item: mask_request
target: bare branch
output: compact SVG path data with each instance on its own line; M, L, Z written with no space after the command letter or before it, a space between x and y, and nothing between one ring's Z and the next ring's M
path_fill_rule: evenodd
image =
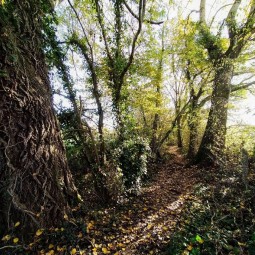
M125 6L133 17L135 17L138 21L139 19L139 17L135 14L131 8L127 3L128 2L124 1L123 2ZM148 22L147 23L155 25L159 25L164 23L164 21L158 21L160 22L150 20L144 19L144 22Z
M95 0L96 7L96 11L99 24L100 25L103 38L106 50L107 56L109 59L111 63L113 63L113 59L111 55L107 40L106 35L106 30L105 28L103 19L101 14L103 13L103 12L98 1L99 0Z
M85 30L83 25L81 21L78 13L70 1L71 0L68 0L68 2L71 8L75 14L76 17L80 25L83 32L85 38L89 47L92 60L93 62L93 50L91 44L90 44Z
M217 10L210 23L210 27L211 27L218 13L224 8L233 4L227 4L225 5L224 5Z
M235 34L236 36L236 15L239 7L241 3L241 0L235 0L235 1L232 6L227 16L226 21L228 29L229 36L233 41Z
M146 0L140 0L139 3L139 25L136 33L133 39L131 52L129 58L128 62L122 72L120 78L123 79L128 70L131 65L133 61L136 44L139 36L142 30L142 26L144 18L146 4Z
M177 114L172 122L172 126L171 127L166 133L160 141L158 145L158 149L160 149L163 144L169 136L173 131L177 123L178 118L183 114L184 114L184 113L188 107L190 102L190 101L191 100L187 101L185 105L182 108L178 114Z
M231 85L231 92L234 92L242 89L246 89L254 85L255 85L255 81L253 81L248 83L237 85Z
M205 13L205 8L206 0L201 0L200 3L200 21L202 24L206 24Z

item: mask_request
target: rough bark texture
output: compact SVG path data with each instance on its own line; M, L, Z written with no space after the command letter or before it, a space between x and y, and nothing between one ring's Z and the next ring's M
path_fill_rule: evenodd
M213 91L212 95L211 106L205 131L199 150L196 156L196 162L202 163L210 165L219 163L222 159L224 152L226 129L227 115L231 81L233 74L233 65L229 63L225 59L226 63L221 63L216 67L216 71Z
M198 134L198 117L197 110L193 110L188 118L189 134L189 144L187 156L188 159L193 160L194 156L195 156L197 147L198 139L197 140Z
M52 225L60 221L67 208L66 195L72 196L76 191L68 166L58 124L54 114L51 99L51 91L42 49L42 18L49 3L47 1L18 0L10 2L6 1L5 5L0 7L0 61L1 65L0 80L0 205L0 219L1 227L0 232L7 229L17 220L22 221L27 227Z
M200 5L200 24L201 22L200 34L203 38L204 46L207 49L209 57L213 64L215 73L213 90L212 95L211 107L206 128L195 162L209 165L218 164L223 158L225 143L226 126L229 97L230 95L231 81L233 74L234 62L239 56L242 50L253 36L255 31L254 27L255 21L255 1L253 0L249 1L250 5L249 11L247 15L246 21L241 24L238 21L237 14L241 4L241 0L235 0L232 5L226 19L226 24L228 31L229 46L227 50L224 50L217 42L218 38L210 31L210 27L206 23L206 19L205 0L201 0Z

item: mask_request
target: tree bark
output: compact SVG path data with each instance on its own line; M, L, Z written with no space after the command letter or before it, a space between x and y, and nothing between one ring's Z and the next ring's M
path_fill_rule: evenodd
M224 62L219 63L216 69L214 85L213 89L211 102L211 106L205 131L204 135L195 160L196 163L202 163L208 165L216 164L220 162L224 153L225 144L226 126L227 119L228 105L230 93L231 80L233 75L233 66L230 62L232 60L224 60Z
M197 115L198 110L192 106L192 109L188 117L189 136L189 144L187 156L190 160L193 160L196 154L197 145L198 141L198 122L199 124L197 117L198 119L198 113Z
M181 119L182 116L180 114L179 117L177 119L177 144L178 148L183 148L182 135Z
M68 213L68 205L66 197L73 198L77 193L67 164L64 147L61 138L60 130L55 116L51 99L51 92L42 44L43 40L42 31L43 18L45 14L52 7L48 1L16 0L18 1L7 1L0 9L0 61L1 65L0 78L0 199L1 209L0 213L1 231L5 230L12 226L13 222L20 220L28 228L50 226L62 220L64 213Z

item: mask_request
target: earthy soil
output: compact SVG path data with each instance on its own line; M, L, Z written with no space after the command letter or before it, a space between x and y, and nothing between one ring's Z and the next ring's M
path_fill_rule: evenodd
M143 188L141 194L117 206L105 209L95 210L86 215L85 220L87 225L89 246L84 250L86 254L110 254L121 255L160 254L170 239L179 221L183 206L187 200L191 199L190 194L194 185L198 182L199 178L198 170L194 167L190 168L185 167L185 161L179 152L177 147L170 147L167 160L159 165L154 170L153 179Z

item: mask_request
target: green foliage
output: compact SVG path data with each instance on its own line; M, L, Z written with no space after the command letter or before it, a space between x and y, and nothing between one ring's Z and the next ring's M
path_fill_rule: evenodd
M229 153L234 153L238 154L240 152L240 148L242 147L241 143L245 142L244 147L248 152L251 156L253 153L254 148L255 132L255 127L253 126L245 126L239 125L241 126L232 126L228 128L228 130L226 138L226 146L228 149Z
M86 167L86 162L84 162L84 150L83 145L79 136L77 129L75 129L75 123L77 122L75 118L75 115L73 111L69 109L63 109L62 111L57 114L58 119L63 133L63 138L66 150L67 155L68 163L70 167L73 171L73 173L78 172L83 169L84 170L87 166Z
M114 153L114 157L121 170L123 175L123 179L126 190L132 192L132 191L137 192L141 187L142 183L142 179L147 173L147 166L150 150L148 142L140 137L133 137L123 142L115 149Z
M247 189L242 180L242 173L239 168L229 160L228 167L221 171L217 169L213 176L204 169L201 174L204 179L203 184L199 184L195 191L195 195L191 201L187 204L183 215L179 225L169 245L165 254L177 255L178 254L196 254L200 255L215 254L254 254L255 240L255 225L253 220L255 215L254 198L254 175L249 175L249 186Z

